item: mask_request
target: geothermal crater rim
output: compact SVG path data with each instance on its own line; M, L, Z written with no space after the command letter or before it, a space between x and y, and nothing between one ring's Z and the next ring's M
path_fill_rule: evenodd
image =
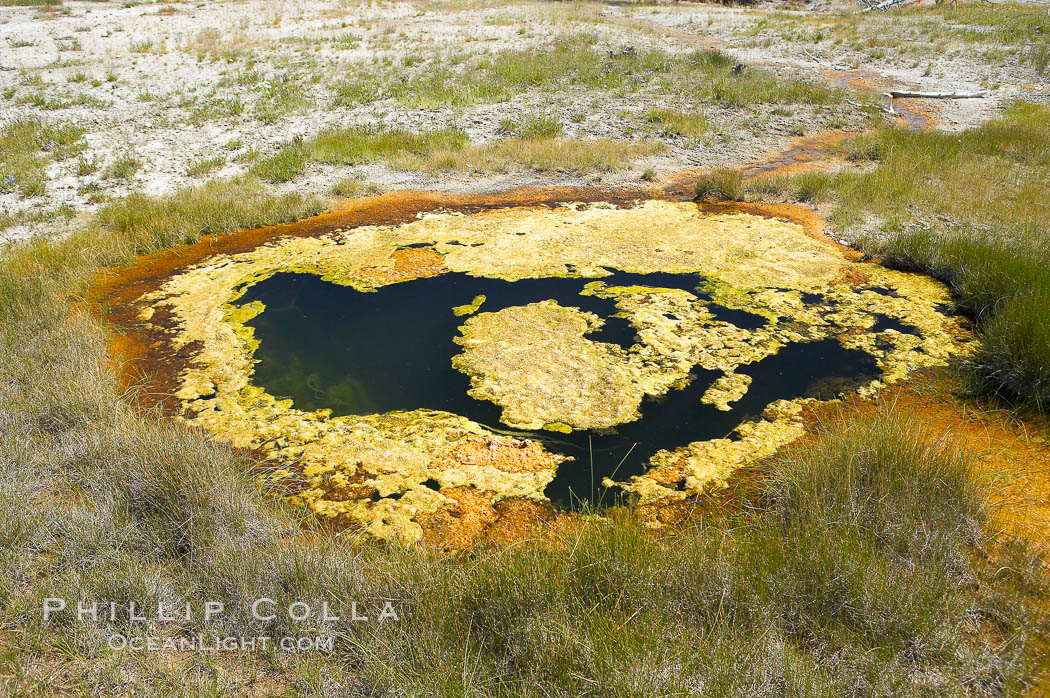
M197 258L170 276L143 282L147 272L108 286L113 316L172 387L174 415L238 446L255 450L274 466L264 478L335 525L360 527L379 537L457 544L509 534L529 521L556 519L544 492L560 471L587 466L545 446L551 440L507 434L460 414L423 408L382 413L334 415L330 409L303 410L253 381L260 342L254 327L265 315L265 305L250 295L283 274L315 278L363 296L414 281L465 276L499 280L577 279L589 294L612 304L638 340L628 348L589 337L608 319L551 299L489 309L480 293L446 309L460 326L455 368L470 379L470 396L500 406L503 425L547 434L609 428L635 421L643 398L665 398L707 375L697 409L725 411L766 386L754 383L762 360L817 346L865 355L879 374L846 389L867 396L918 368L940 365L971 348L972 340L960 320L937 311L951 302L946 289L932 279L855 261L796 222L759 215L763 209L715 209L669 200L534 202L510 199L483 209L424 211L390 222L323 228L314 236L245 234L256 243ZM692 441L653 453L640 473L603 481L630 493L647 513L725 485L732 473L797 438L805 430L799 413L816 398L804 395L771 401L721 437ZM695 275L698 291L647 283L603 283L620 275ZM765 320L744 327L717 318L718 307Z

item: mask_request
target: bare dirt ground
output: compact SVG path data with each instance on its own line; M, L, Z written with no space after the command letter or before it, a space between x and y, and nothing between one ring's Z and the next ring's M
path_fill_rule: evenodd
M617 186L665 177L680 170L751 166L771 159L795 138L832 129L861 130L873 111L848 101L830 105L756 103L739 106L703 102L670 89L608 90L579 85L527 88L503 101L457 106L454 93L443 104L385 96L377 84L375 98L348 102L339 96L360 74L382 74L407 81L514 52L541 50L557 38L588 37L597 49L611 52L661 50L673 57L715 47L747 65L764 67L783 79L800 77L853 89L858 83L842 76L871 76L862 87L954 91L989 90L987 98L937 102L935 128L959 129L984 121L1010 99L1048 100L1050 83L1016 56L955 38L922 39L937 28L937 18L903 19L900 48L886 49L881 22L847 23L850 41L825 28L823 22L841 22L841 10L821 13L695 5L642 6L594 4L475 2L352 2L241 0L201 3L67 2L58 8L0 7L0 128L24 118L75 124L85 129L86 148L78 156L49 164L44 193L28 197L14 190L0 192L0 212L8 218L0 242L67 230L108 198L138 191L157 196L210 178L243 175L255 161L296 137L308 137L327 127L372 124L418 131L454 126L480 144L507 137L507 127L538 113L558 120L566 138L661 141L666 148L622 168L594 171L400 171L379 163L350 166L309 165L304 173L276 189L327 194L334 183L349 176L382 190L409 188L460 192L495 191L516 186L548 184ZM709 126L699 138L666 130L647 116L654 107L702 115Z

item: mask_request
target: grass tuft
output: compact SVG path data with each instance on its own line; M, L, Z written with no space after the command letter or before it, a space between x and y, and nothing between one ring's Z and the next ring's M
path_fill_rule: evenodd
M646 114L647 121L658 126L662 135L667 136L678 135L699 138L709 131L709 125L707 119L702 113L684 112L663 108L652 108Z
M714 170L699 177L695 185L695 194L698 199L710 199L734 201L740 200L744 197L745 188L742 175L736 170L727 168Z
M97 218L107 236L115 241L106 248L122 259L128 254L153 251L174 245L193 242L207 234L219 234L283 222L291 222L320 212L324 207L322 200L297 194L288 194L276 197L269 195L257 180L248 178L214 180L198 187L184 189L163 197L152 197L142 194L134 194L111 202L99 210Z
M203 158L190 162L186 171L187 175L193 177L202 176L210 173L217 169L221 169L226 163L226 158L222 155Z
M142 168L143 164L137 157L129 153L125 153L120 156L107 167L104 172L104 176L108 178L122 180L129 180Z
M392 129L374 126L325 130L303 144L303 151L309 159L327 164L352 165L407 156L425 156L439 150L460 148L469 141L464 131L454 128L437 129L418 133L398 128Z
M380 187L373 183L369 183L356 177L346 177L335 182L330 189L330 193L334 196L345 198L352 198L363 196L374 195L380 191Z
M550 138L561 136L564 129L562 124L556 117L532 114L519 121L508 119L501 120L501 129L506 133L511 134L521 139Z

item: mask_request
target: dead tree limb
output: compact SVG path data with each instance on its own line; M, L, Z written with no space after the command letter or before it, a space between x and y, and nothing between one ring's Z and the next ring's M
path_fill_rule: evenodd
M878 10L884 10L897 5L901 4L906 0L882 0L884 1L869 6L862 10L862 13Z
M891 99L896 98L911 98L934 99L958 99L981 98L987 95L989 91L973 92L968 93L964 92L939 93L929 92L891 91L886 93Z

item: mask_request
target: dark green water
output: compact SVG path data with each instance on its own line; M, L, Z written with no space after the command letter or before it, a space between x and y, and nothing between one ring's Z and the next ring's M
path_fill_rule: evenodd
M250 287L240 302L262 301L267 308L249 323L259 341L254 382L275 396L292 398L296 409L330 408L334 415L365 414L424 408L452 412L504 432L497 405L468 396L469 377L452 368L451 358L462 350L453 340L466 317L455 317L452 307L469 304L478 293L487 296L480 313L550 299L597 314L606 324L587 338L631 347L636 335L628 320L610 316L616 312L614 301L579 294L592 279L545 278L511 282L456 273L389 285L369 294L325 281L314 275L281 273ZM737 370L753 377L749 391L726 412L701 403L700 398L720 373L695 367L690 384L658 399L646 399L641 406L642 419L616 427L615 433L577 432L567 435L544 432L523 434L577 460L563 464L545 494L558 505L602 495L601 481L607 475L621 479L644 472L648 460L658 449L671 449L695 441L728 436L743 419L759 415L771 401L806 396L828 398L879 375L874 359L865 352L843 348L835 339L783 347L777 354ZM702 280L698 275L657 273L641 275L617 271L601 280L610 286L633 285L683 289L709 301L696 287ZM709 308L720 319L751 330L767 322L756 315L711 304Z

